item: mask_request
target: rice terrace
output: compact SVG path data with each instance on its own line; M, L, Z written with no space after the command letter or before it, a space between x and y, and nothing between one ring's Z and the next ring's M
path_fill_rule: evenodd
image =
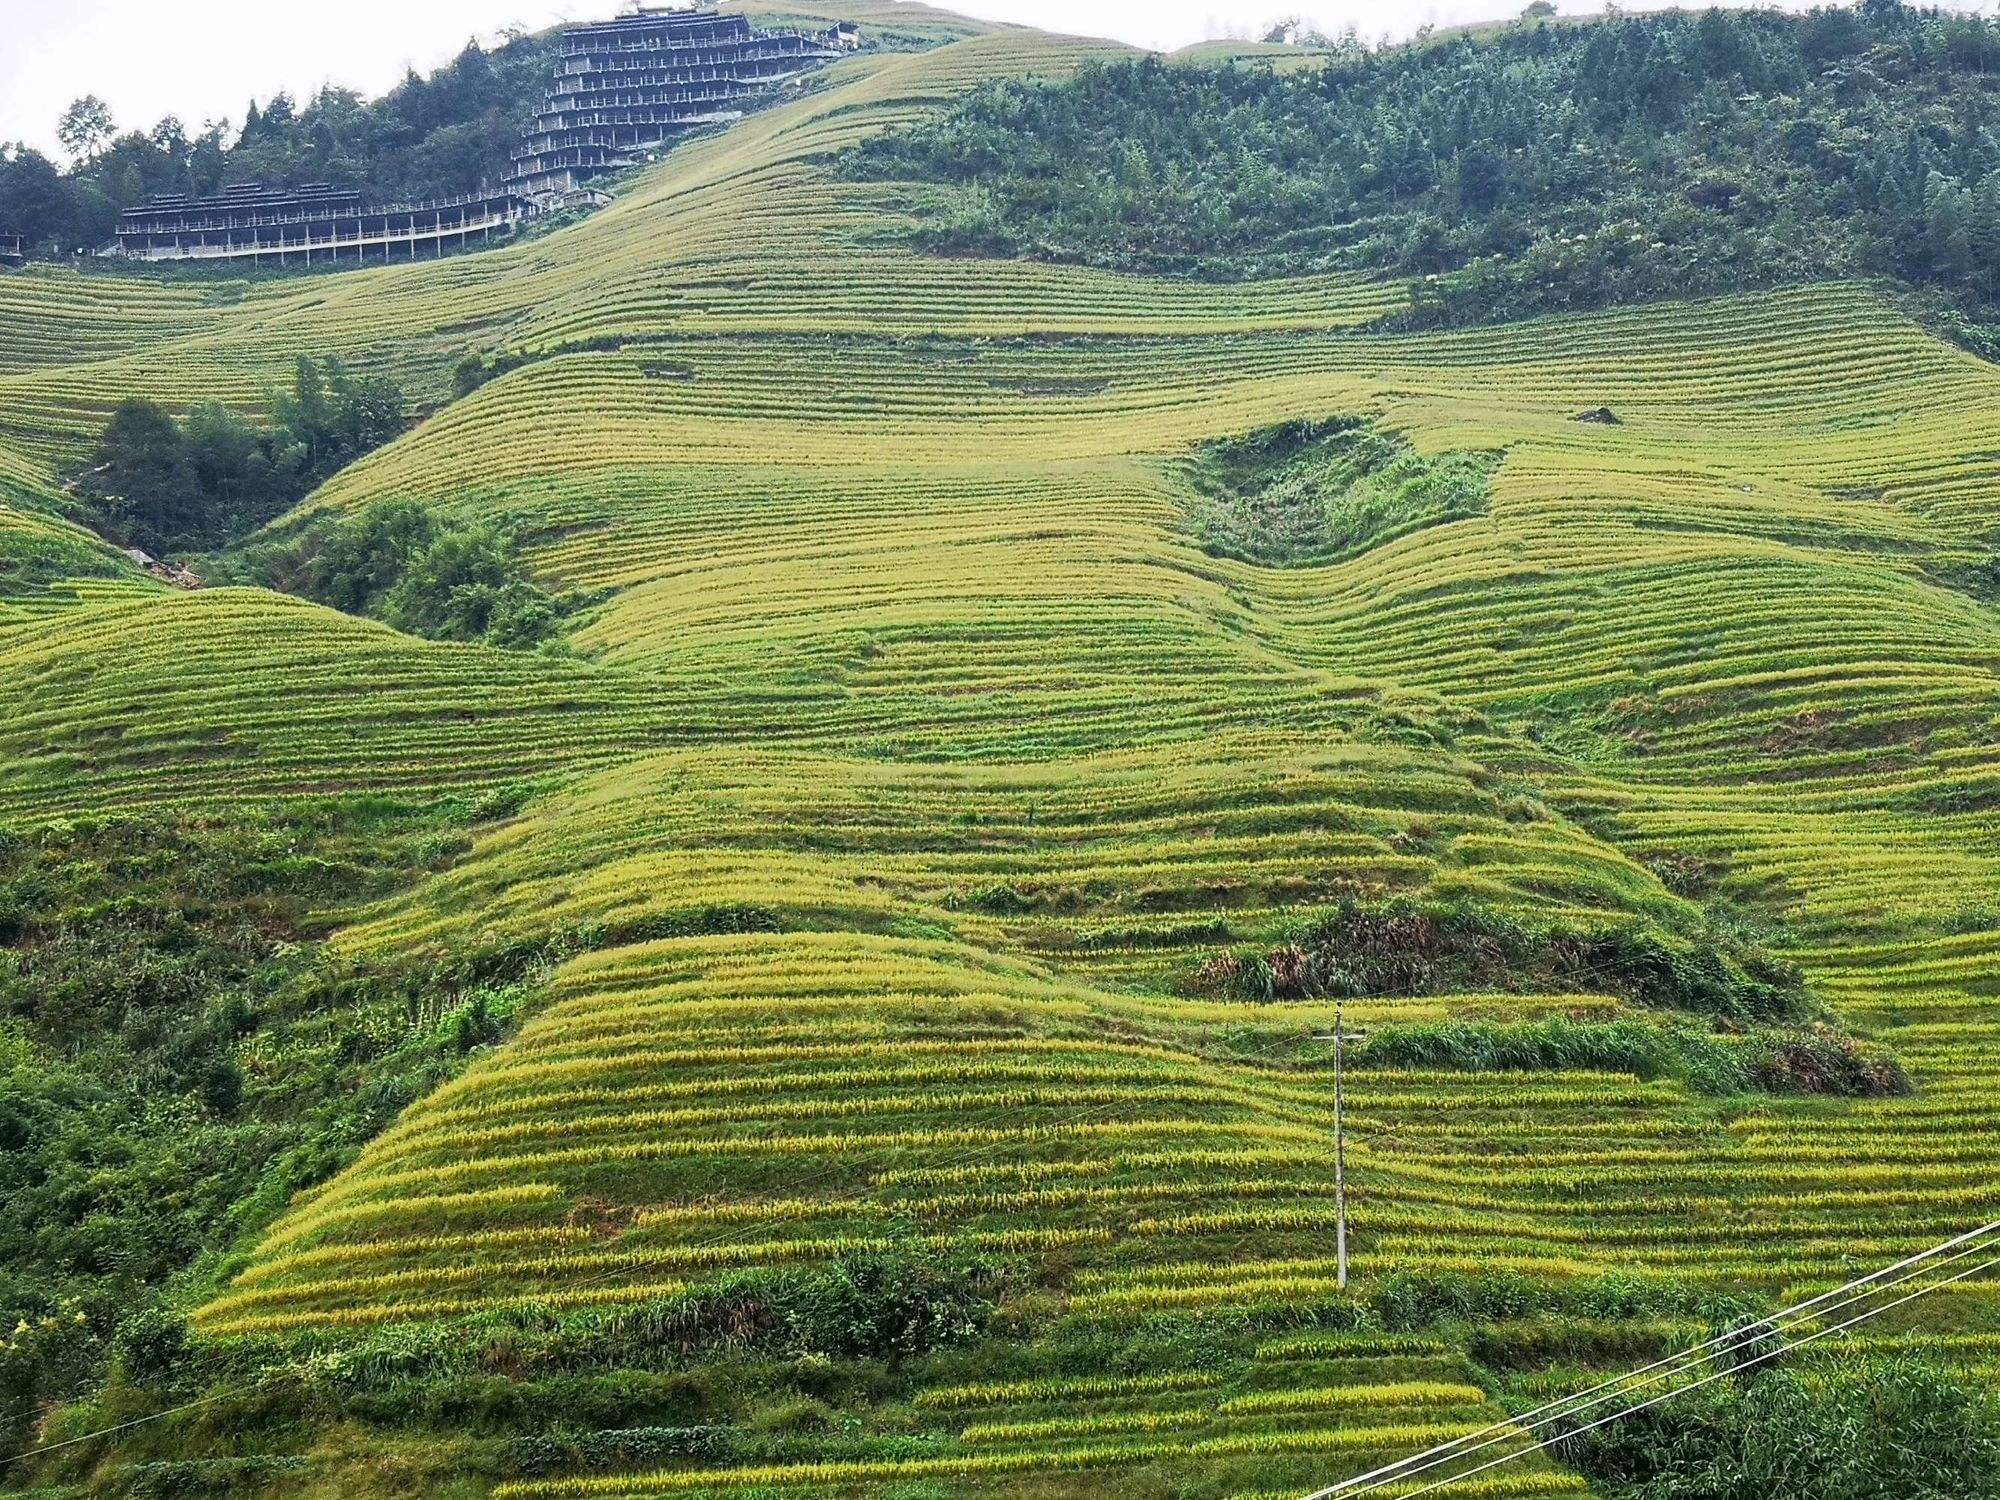
M122 132L94 96L63 117L63 156L0 148L0 1488L28 1496L1262 1500L1436 1494L1468 1500L1981 1500L2000 1487L2000 21L1913 6L1528 13L1382 39L1244 14L1241 39L1161 55L895 0L731 0L517 31L382 95L258 96L245 123Z

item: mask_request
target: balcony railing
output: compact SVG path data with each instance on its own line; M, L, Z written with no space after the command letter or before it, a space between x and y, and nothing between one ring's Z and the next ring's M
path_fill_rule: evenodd
M774 40L819 43L832 34L832 30L815 33L792 28L752 29L745 23L739 27L695 38L686 30L665 35L615 37L603 34L572 35L566 39L558 56L565 58L599 55L610 57L649 53L675 52L705 45L745 45Z
M167 245L126 245L120 242L124 254L147 260L244 258L262 255L300 255L375 247L393 248L509 228L520 219L519 213L511 212L408 230L354 231L307 237L269 237L253 233L245 240L229 234L218 244L199 239Z
M119 234L134 234L214 231L351 220L371 220L436 213L495 204L515 205L511 194L504 192L482 192L407 204L372 207L331 207L324 205L303 205L278 211L252 212L231 209L226 203L218 201L177 209L150 212L144 208L132 210L121 216Z

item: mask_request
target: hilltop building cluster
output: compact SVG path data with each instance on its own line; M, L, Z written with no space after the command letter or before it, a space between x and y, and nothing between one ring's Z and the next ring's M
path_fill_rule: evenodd
M640 8L616 20L573 27L565 32L551 88L514 161L515 174L507 186L530 201L573 192L595 177L633 165L676 135L691 128L741 119L745 97L784 83L858 45L857 31L847 23L819 33L754 29L746 17L705 8L674 9Z
M592 180L642 163L689 129L741 119L753 98L859 46L857 28L846 22L819 32L754 28L746 17L699 4L636 5L615 20L567 28L543 107L524 135L511 178L499 189L417 204L368 205L361 193L321 183L281 189L242 183L213 198L165 195L124 213L107 255L146 261L229 260L280 266L358 264L434 258L509 235L525 222L575 205L605 201Z

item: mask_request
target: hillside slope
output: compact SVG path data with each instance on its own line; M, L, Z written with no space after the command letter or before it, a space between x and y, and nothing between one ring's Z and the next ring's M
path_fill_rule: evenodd
M540 576L608 592L557 658L437 645L255 590L129 595L50 583L0 618L0 814L11 822L365 790L538 784L527 811L332 941L355 960L535 949L553 969L531 1019L255 1235L190 1312L228 1369L294 1375L78 1453L62 1473L112 1493L165 1460L273 1493L1281 1495L1494 1420L1496 1387L1463 1321L1379 1315L1389 1296L1465 1296L1472 1329L1525 1314L1623 1320L1671 1340L1716 1292L1768 1299L1831 1285L1983 1219L1995 1174L2000 619L1962 582L1992 548L2000 375L1850 283L1422 336L1376 329L1399 289L1339 276L1219 288L1049 265L920 258L892 231L902 196L841 177L833 154L987 78L1067 68L1099 46L1008 31L837 65L811 94L677 152L591 221L477 258L232 290L35 272L0 278L0 471L43 494L121 396L250 398L304 346L393 371L440 402L467 349L504 356L509 370L324 487L308 511L408 500L521 522ZM1220 956L1284 951L1298 914L1400 896L1582 940L1635 931L1698 956L1738 933L1789 956L1837 1017L1900 1055L1916 1094L1854 1101L1724 1087L1595 1046L1502 1070L1381 1058L1349 1081L1364 1326L1332 1280L1327 990L1275 1006L1216 982ZM1368 420L1416 452L1498 455L1482 509L1318 568L1272 569L1204 552L1189 520L1202 444L1334 416ZM769 1351L745 1276L801 1273L870 1251L995 1259L1012 1288L982 1338L865 1366ZM1364 1027L1640 1027L1746 1056L1756 1037L1670 1019L1609 964L1362 995L1347 1014ZM1992 1375L1995 1305L1971 1290L1939 1314L1958 1364ZM1577 1495L1583 1481L1545 1467L1484 1494ZM597 1440L638 1428L724 1436Z

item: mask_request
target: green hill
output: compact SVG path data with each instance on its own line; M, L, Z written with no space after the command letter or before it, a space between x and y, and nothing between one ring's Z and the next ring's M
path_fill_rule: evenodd
M19 1241L0 1409L32 1457L7 1477L55 1494L1273 1497L1300 1494L1706 1336L1712 1320L1818 1292L1988 1219L2000 1148L1992 975L2000 954L2000 627L1982 581L2000 525L1995 368L1923 327L1881 283L1843 279L1455 328L1410 327L1407 280L1361 267L1215 284L1114 268L926 254L913 240L936 185L869 180L842 153L1008 78L1057 79L1118 49L866 1L841 8L896 45L833 65L809 94L678 149L589 220L472 258L251 285L28 270L0 276L0 560L22 532L35 564L0 574L0 823L23 864L0 900L0 1078L86 1065L42 1006L52 903L89 922L177 891L190 934L261 932L227 1018L197 990L133 999L128 1042L192 1015L243 1091L163 1069L112 1162L91 1158ZM66 521L61 481L126 396L254 407L305 349L396 377L434 413L277 525L404 500L513 527L538 581L598 595L556 652L435 643L261 589L167 589ZM1333 498L1394 522L1305 567L1219 556L1201 527L1221 473L1256 505L1316 474L1287 433L1366 432L1405 463L1482 454L1476 503L1401 517L1371 468ZM131 825L224 829L258 853L235 873L118 867L68 895L34 851ZM2000 1373L2000 1303L1975 1282L1855 1341L1879 1355L1925 1346L1980 1391ZM1347 1083L1358 1278L1335 1284L1329 1047L1336 998L1369 1035ZM123 1170L184 1219L176 1270L131 1271L98 1185ZM212 1205L145 1154L165 1118L252 1157L241 1194ZM1540 1457L1454 1492L1516 1498L1610 1493ZM472 353L504 372L456 400L451 374ZM38 1150L54 1112L0 1120Z

